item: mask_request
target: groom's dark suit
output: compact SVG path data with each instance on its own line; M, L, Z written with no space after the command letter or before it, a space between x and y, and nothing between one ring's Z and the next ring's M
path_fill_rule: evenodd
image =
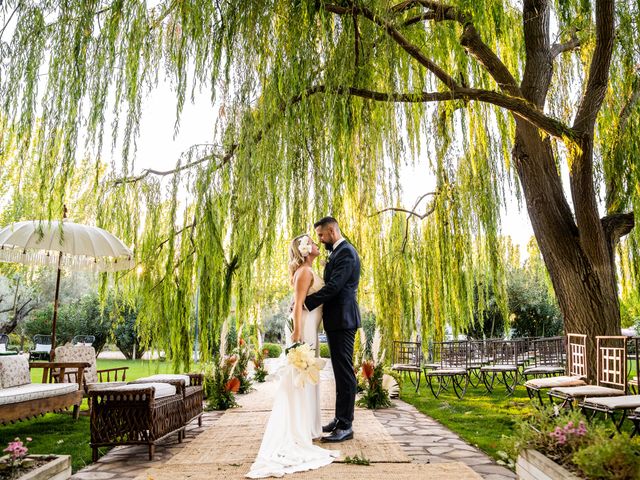
M306 297L305 304L309 312L323 304L323 320L324 328L327 334L332 363L336 384L336 408L335 416L338 421L338 428L345 429L351 428L354 412L357 384L353 366L353 353L355 334L361 323L359 310L356 298L360 275L360 260L357 252L354 247L345 240L340 243L332 252L325 267L324 276L325 286L317 292Z

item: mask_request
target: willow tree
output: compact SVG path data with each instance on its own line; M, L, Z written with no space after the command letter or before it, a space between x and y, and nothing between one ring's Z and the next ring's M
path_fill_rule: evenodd
M441 331L445 322L457 325L470 321L474 287L482 271L490 284L500 284L499 209L509 191L521 192L569 331L594 335L619 333L620 318L615 259L615 244L634 227L633 209L639 204L638 139L631 133L638 122L638 4L608 0L460 0L447 3L427 0L272 0L256 1L167 0L152 6L124 0L7 1L1 6L4 14L13 38L2 46L2 141L6 151L33 159L40 172L39 204L52 217L50 194L65 195L78 151L79 132L84 132L92 157L100 158L108 109L115 119L113 144L121 145L123 165L114 167L114 179L94 189L111 209L99 218L137 245L141 261L148 266L137 284L149 301L148 324L160 316L174 335L188 328L187 316L196 286L200 287L202 319L225 316L233 296L240 312L250 303L256 265L269 265L277 237L306 228L310 216L332 211L345 217L346 227L368 256L376 305L393 321L386 330L393 333L412 312L396 313L414 300L420 303L425 322ZM190 93L206 88L221 104L216 147L195 148L170 172L148 170L136 175L133 160L144 96L157 82L161 72L175 84L178 127L181 110ZM428 157L425 179L437 179L412 210L399 205L399 171L403 162ZM179 212L178 191L186 186L194 199ZM391 218L383 210L407 215L406 228ZM160 178L173 175L169 196L164 195Z

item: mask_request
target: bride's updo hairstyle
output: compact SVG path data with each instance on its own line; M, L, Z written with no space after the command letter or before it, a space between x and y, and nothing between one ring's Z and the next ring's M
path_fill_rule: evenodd
M290 281L293 282L293 276L300 266L304 264L307 256L311 253L312 241L308 234L303 234L294 238L290 244L289 251L289 265Z

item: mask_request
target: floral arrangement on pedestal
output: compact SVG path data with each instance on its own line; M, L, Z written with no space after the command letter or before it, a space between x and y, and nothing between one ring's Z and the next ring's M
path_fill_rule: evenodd
M640 438L630 438L627 433L618 434L612 424L596 420L589 422L580 411L559 411L557 405L546 408L536 409L530 417L517 423L514 430L514 435L505 440L506 456L514 459L524 450L531 449L536 450L578 476L587 480L604 479L627 480L640 478Z
M205 366L204 372L204 391L207 398L206 410L224 410L238 406L234 395L239 392L240 384L240 380L233 375L239 358L235 355L216 356L211 364Z
M234 395L239 391L240 385L240 381L234 375L238 362L238 355L226 355L227 341L226 342L227 330L227 322L222 325L221 341L219 353L215 356L213 362L205 365L203 369L204 379L204 392L206 399L206 410L224 410L238 406Z
M238 394L244 394L250 391L252 387L252 382L248 373L248 367L249 363L252 359L252 350L244 339L240 338L238 341L238 346L235 352L237 356L238 360L235 370L235 377L239 382Z
M256 349L255 353L253 358L254 370L253 378L256 382L263 383L268 373L264 365L265 351L261 351L260 349ZM266 355L268 355L268 351L266 351Z
M381 343L381 334L378 328L374 335L371 351L371 358L361 360L359 373L364 381L364 387L358 400L356 405L370 409L387 408L391 406L388 390L384 386L384 363L385 350L380 351ZM363 356L366 349L362 348Z

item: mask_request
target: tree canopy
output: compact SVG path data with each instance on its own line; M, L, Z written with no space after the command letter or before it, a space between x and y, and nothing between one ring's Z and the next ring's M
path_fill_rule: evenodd
M481 285L480 306L491 288L506 313L499 211L511 191L524 199L568 327L582 330L592 323L603 324L589 333L610 333L619 314L613 249L632 228L639 194L638 83L640 5L610 0L450 0L334 0L168 0L157 2L118 0L6 0L1 4L0 57L0 198L6 199L3 220L60 217L62 202L132 244L141 268L120 276L117 288L143 299L139 316L141 333L158 340L181 362L189 363L196 297L201 344L214 345L222 322L233 308L240 323L256 318L256 307L271 286L285 282L287 239L308 229L312 220L331 212L362 254L364 270L360 301L373 306L387 340L409 335L419 317L423 335L441 335L446 322L458 330L473 320L475 285ZM166 77L176 90L176 129L183 106L198 91L207 91L220 108L213 141L187 150L172 171L136 170L135 153L145 95ZM407 163L424 167L425 192L413 207L401 204L400 167ZM121 152L122 164L102 165L101 153L110 146ZM638 229L625 243L626 258L637 265ZM638 285L637 267L625 269L631 285Z

